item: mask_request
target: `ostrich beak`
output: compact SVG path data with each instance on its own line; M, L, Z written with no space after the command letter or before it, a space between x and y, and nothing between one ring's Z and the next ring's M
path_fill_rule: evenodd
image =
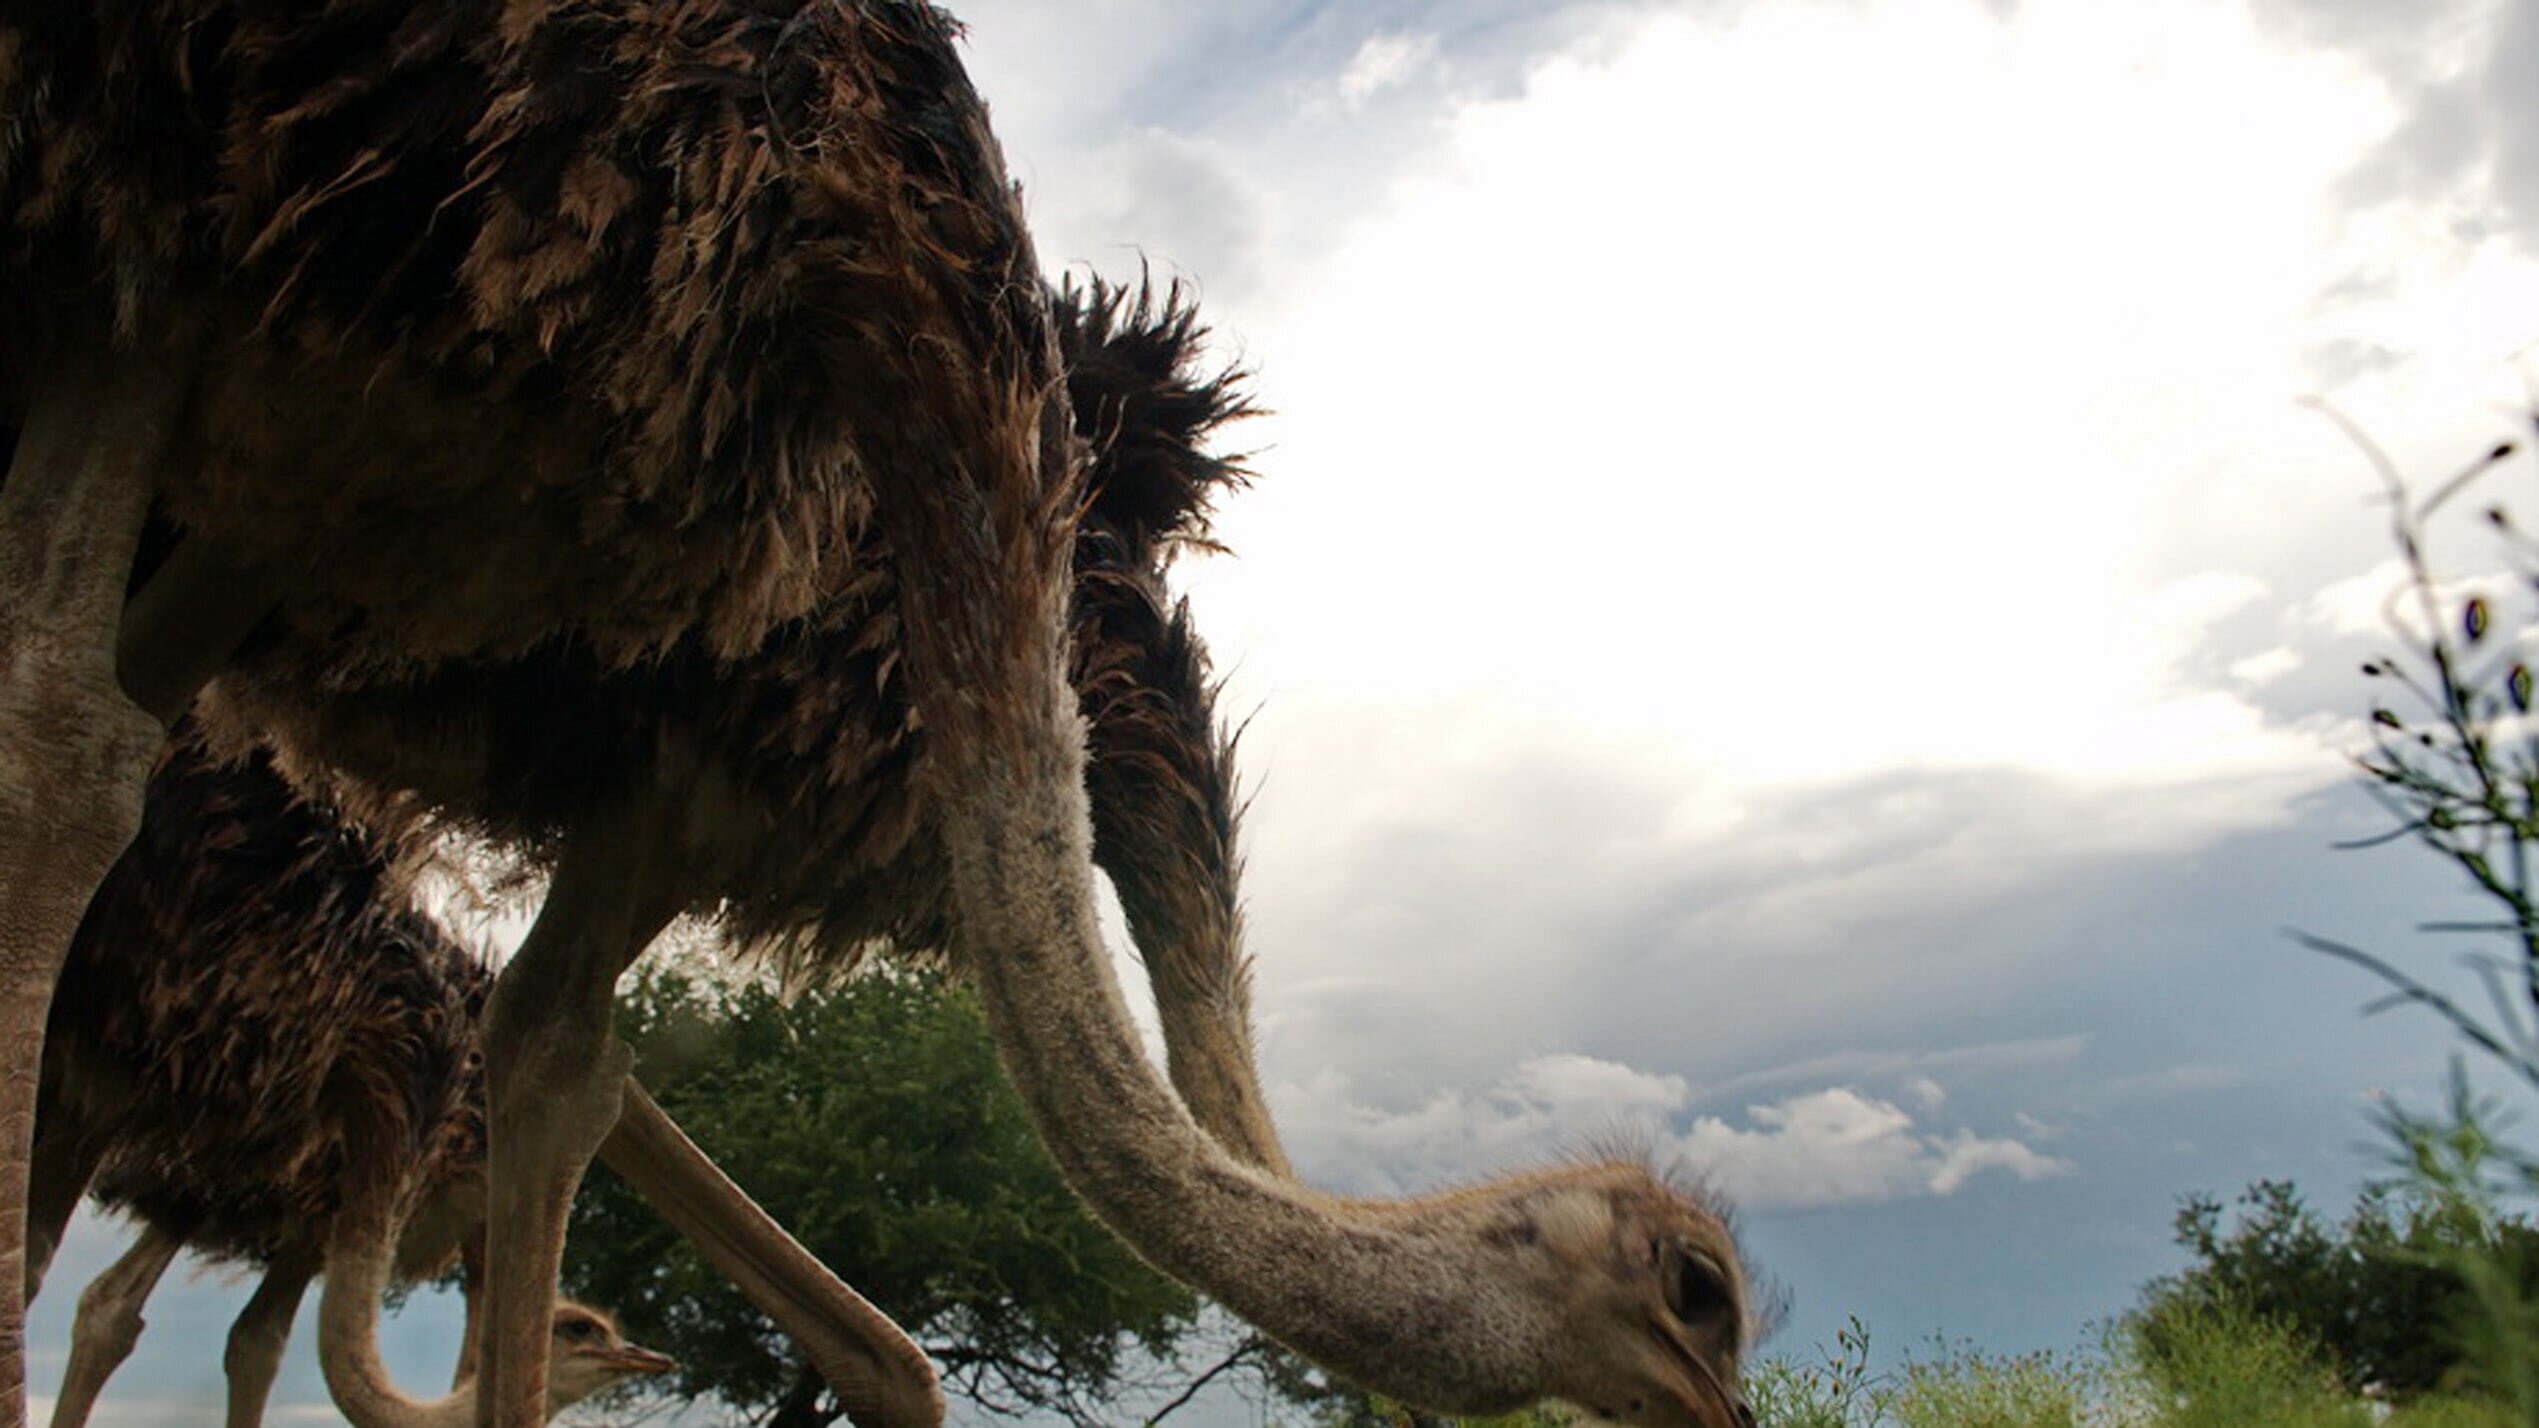
M598 1360L617 1372L629 1375L652 1375L676 1371L680 1366L676 1360L666 1355L632 1344L626 1344L597 1355Z
M1650 1321L1651 1332L1670 1353L1685 1378L1685 1386L1671 1390L1680 1405L1701 1428L1755 1428L1754 1414L1741 1395L1730 1393L1714 1371L1671 1325L1653 1316Z

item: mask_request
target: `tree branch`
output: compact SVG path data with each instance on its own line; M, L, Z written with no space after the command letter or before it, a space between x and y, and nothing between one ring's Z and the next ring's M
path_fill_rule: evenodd
M1235 1348L1191 1382L1178 1394L1146 1418L1146 1428L1151 1428L1188 1403L1213 1380L1259 1352L1266 1342L1258 1334L1252 1334L1243 1339Z

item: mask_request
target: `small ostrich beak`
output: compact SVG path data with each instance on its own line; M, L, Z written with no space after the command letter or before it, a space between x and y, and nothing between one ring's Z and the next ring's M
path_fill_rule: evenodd
M599 1360L619 1372L630 1375L652 1375L676 1371L680 1366L676 1360L666 1355L636 1345L628 1344L598 1355Z

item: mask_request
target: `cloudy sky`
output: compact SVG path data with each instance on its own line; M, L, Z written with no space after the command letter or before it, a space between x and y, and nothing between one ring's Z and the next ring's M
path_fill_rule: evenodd
M1427 1189L1533 1161L1627 1125L1738 1195L1754 1253L1796 1301L1777 1348L1802 1355L1855 1313L1889 1351L1945 1334L2005 1350L2069 1346L2177 1260L2167 1229L2178 1195L2288 1175L2334 1206L2370 1170L2374 1097L2429 1098L2446 1043L2422 1018L2357 1019L2371 984L2290 944L2287 926L2339 935L2441 969L2466 948L2412 930L2472 906L2423 853L2330 849L2379 825L2348 775L2392 568L2371 468L2302 398L2324 394L2429 485L2515 429L2539 327L2539 5L2526 0L1770 0L1656 3L991 0L966 7L971 50L1050 264L1186 279L1272 413L1237 432L1261 477L1221 518L1235 552L1182 570L1248 729L1250 896L1267 1075L1302 1170L1348 1191ZM164 1294L117 1423L213 1384L226 1293L198 1284ZM89 1231L38 1308L38 1387L54 1372L76 1276L113 1247ZM2491 567L2493 547L2470 528L2440 532L2446 570ZM2528 458L2493 473L2491 494L2539 508ZM284 1394L318 1397L304 1351Z

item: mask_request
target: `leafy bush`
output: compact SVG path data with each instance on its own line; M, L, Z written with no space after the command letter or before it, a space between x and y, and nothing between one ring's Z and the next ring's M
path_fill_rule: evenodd
M2293 1327L2220 1296L2201 1298L2170 1298L2130 1320L2116 1332L2116 1349L2133 1381L2136 1406L2156 1428L2369 1428L2374 1421L2368 1408L2340 1383L2309 1342Z
M1745 1386L1760 1428L1846 1428L1883 1422L1892 1392L1882 1377L1870 1374L1868 1366L1869 1333L1856 1316L1848 1319L1831 1348L1821 1348L1817 1363L1796 1363L1780 1357L1761 1360L1749 1366Z
M2100 1373L2095 1365L2048 1352L2001 1356L1983 1354L1970 1345L1941 1345L1937 1357L1908 1364L1890 1409L1898 1428L2079 1428L2092 1407Z
M2539 1228L2469 1206L2459 1197L2412 1178L2399 1187L2368 1190L2340 1224L2331 1224L2308 1206L2290 1182L2256 1181L2240 1194L2237 1219L2226 1225L2222 1203L2210 1196L2190 1196L2176 1218L2176 1240L2197 1259L2187 1270L2149 1285L2140 1328L2144 1353L2162 1354L2169 1321L2197 1324L2193 1310L2225 1307L2274 1322L2312 1347L2349 1393L2370 1389L2401 1400L2431 1391L2457 1377L2463 1360L2462 1343L2453 1331L2474 1308L2475 1296L2465 1275L2510 1259L2519 1289L2539 1288Z
M2394 1108L2383 1117L2407 1180L2431 1219L2448 1229L2418 1253L2424 1265L2458 1286L2439 1328L2457 1356L2444 1385L2471 1391L2504 1407L2522 1423L2539 1422L2539 1231L2499 1209L2505 1196L2530 1194L2535 1177L2527 1158L2502 1146L2490 1128L2491 1108L2470 1094L2463 1069L2454 1064L2450 1102L2444 1115L2426 1117Z

